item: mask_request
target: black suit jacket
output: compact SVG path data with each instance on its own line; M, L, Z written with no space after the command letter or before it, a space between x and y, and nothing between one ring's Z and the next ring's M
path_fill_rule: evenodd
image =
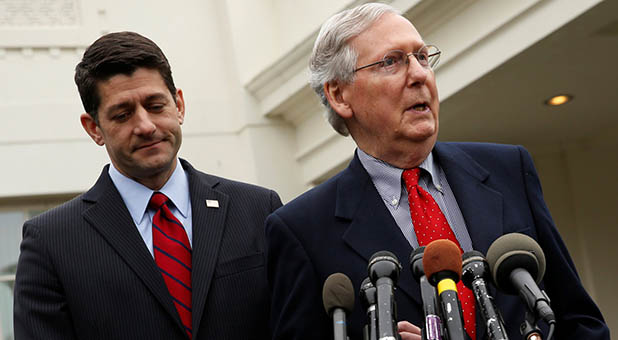
M162 277L108 173L107 165L95 185L86 193L25 223L14 291L14 320L15 340L35 339L187 339L186 335ZM180 162L188 173L192 211L193 240L192 275L192 307L193 339L267 339L269 335L268 324L269 296L265 273L263 223L267 215L282 204L274 191L205 174L195 170L187 161ZM219 208L205 206L207 200L218 200Z
M412 249L380 197L369 175L355 155L347 169L281 208L268 217L266 224L267 242L267 271L272 292L271 321L275 339L332 339L332 323L323 308L321 294L324 281L331 273L340 272L350 277L357 293L363 279L367 276L367 262L374 253L381 250L389 250L398 257L403 266L395 293L399 320L406 320L420 326L424 324L419 286L412 276L408 262ZM493 241L503 234L515 232L524 233L536 239L544 250L547 261L547 270L543 283L558 319L555 339L609 339L609 332L598 309L582 286L567 250L556 229L543 199L539 180L528 152L521 147L490 144L462 143L437 143L433 151L436 159L444 171L464 217L474 248L486 254ZM497 293L493 287L491 291L504 317L510 339L520 339L518 328L524 317L525 307L518 297ZM361 340L366 317L358 299L348 321L350 339ZM477 316L478 339L486 338L484 326Z

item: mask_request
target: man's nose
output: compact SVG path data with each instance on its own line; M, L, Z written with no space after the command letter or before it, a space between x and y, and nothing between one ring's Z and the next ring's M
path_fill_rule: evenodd
M140 106L136 111L134 118L135 121L134 132L137 135L144 135L148 136L153 134L156 130L156 126L153 121L150 113L144 108Z
M408 85L412 86L416 84L424 84L427 78L430 71L431 71L430 67L421 65L420 63L414 54L410 54L406 57L408 57L407 73L408 79Z

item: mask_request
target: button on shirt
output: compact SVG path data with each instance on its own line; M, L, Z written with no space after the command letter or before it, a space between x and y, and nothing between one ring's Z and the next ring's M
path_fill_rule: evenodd
M403 170L395 167L366 153L360 149L357 149L357 154L361 163L370 176L375 187L395 221L405 237L413 248L417 248L418 244L411 219L407 191L402 179ZM429 193L435 200L445 216L464 252L473 250L471 240L467 230L465 222L445 175L442 169L435 161L431 152L426 159L419 166L421 172L419 185Z
M154 191L151 189L129 178L122 174L111 164L108 172L113 182L120 194L139 232L152 256L154 257L152 231L152 220L155 213L152 209L147 209L149 201ZM189 241L192 247L192 214L189 189L188 177L177 158L176 167L171 176L165 184L159 191L166 195L173 203L169 208L174 215L183 225L186 231Z

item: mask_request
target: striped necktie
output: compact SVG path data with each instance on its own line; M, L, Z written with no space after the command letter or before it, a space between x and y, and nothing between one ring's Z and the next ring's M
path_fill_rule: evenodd
M155 262L159 268L183 325L190 339L192 338L191 299L192 292L191 283L191 264L192 250L185 230L183 226L171 212L168 206L169 198L160 192L155 192L151 198L149 203L149 207L156 211L152 223L153 243Z
M419 246L425 246L434 240L439 239L447 239L453 242L460 248L460 252L464 253L443 213L431 195L418 185L420 171L419 167L403 171L403 177L408 193L408 197L412 221ZM461 302L463 311L464 327L471 339L475 339L475 319L476 315L475 310L475 299L472 291L465 286L461 280L457 284L458 295Z

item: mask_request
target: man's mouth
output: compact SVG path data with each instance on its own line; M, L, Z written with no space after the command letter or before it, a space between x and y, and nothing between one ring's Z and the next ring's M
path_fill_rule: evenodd
M427 103L418 103L420 104L413 105L410 109L414 111L422 112L426 111L429 107L428 107Z
M154 141L147 143L142 144L136 147L135 149L137 150L147 148L155 145L161 142L160 140L158 141Z

